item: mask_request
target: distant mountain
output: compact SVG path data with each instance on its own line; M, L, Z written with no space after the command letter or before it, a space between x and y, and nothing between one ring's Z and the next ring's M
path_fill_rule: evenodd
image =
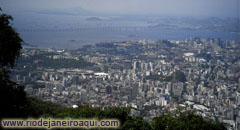
M91 18L88 18L85 20L90 22L93 21L103 21L103 19L96 17L89 17Z

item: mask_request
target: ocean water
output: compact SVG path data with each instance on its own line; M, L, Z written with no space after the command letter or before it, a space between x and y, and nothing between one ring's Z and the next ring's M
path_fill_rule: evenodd
M143 39L156 41L161 39L178 40L182 41L189 37L214 38L220 38L230 40L240 40L240 34L233 33L227 32L217 32L209 30L193 29L185 29L188 28L195 28L194 25L184 23L170 19L166 18L159 18L161 19L154 22L151 21L156 17L147 18L143 17L138 18L132 17L109 16L103 17L104 21L87 21L86 19L91 16L69 15L57 15L53 14L37 13L33 11L22 11L13 13L9 12L14 18L13 24L15 28L25 42L31 45L34 45L41 48L62 48L75 49L79 48L84 45L89 44L94 44L104 42L118 41L135 40L143 40ZM170 28L163 28L153 29L147 28L153 26L157 25L159 24L168 24L175 25L178 27Z
M82 45L93 44L104 42L118 41L135 40L141 40L143 39L156 41L161 39L178 40L183 41L187 38L191 37L195 37L195 36L203 38L219 38L227 40L240 40L240 34L225 32L218 32L207 30L200 30L178 29L166 29L150 30L146 29L134 30L124 30L112 29L114 30L110 30L102 31L104 30L90 31L92 30L86 31L63 31L65 32L57 31L28 31L26 32L22 31L19 32L24 41L25 42L31 45L34 45L41 48L53 48L60 49L58 48L64 49L68 48L69 49L76 49L81 47Z

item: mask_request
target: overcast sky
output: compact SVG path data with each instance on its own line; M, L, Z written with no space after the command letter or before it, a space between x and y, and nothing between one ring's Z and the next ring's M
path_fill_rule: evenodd
M9 10L14 11L14 10L41 9L59 9L78 8L82 8L90 11L111 14L139 14L170 15L193 16L219 16L239 17L239 16L240 0L0 0L0 7L5 10Z

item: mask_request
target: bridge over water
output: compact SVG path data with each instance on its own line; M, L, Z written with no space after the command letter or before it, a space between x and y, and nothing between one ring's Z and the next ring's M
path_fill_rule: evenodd
M76 28L60 29L17 29L18 32L117 32L134 31L156 31L161 30L161 28L157 28L143 27L98 27L96 28L90 27L86 28Z

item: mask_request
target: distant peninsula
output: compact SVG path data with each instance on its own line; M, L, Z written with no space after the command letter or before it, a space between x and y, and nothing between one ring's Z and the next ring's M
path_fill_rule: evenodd
M103 19L96 17L90 17L86 19L86 21L90 21L91 23L91 21L95 22L96 21L103 21Z

